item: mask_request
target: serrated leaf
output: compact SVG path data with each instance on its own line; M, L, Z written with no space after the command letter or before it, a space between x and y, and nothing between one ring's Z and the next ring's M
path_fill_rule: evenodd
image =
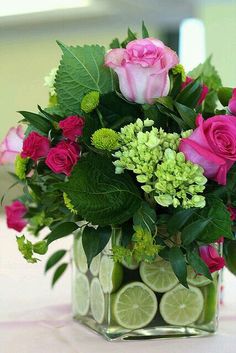
M144 39L149 37L149 33L145 25L144 21L142 21L142 38L144 38Z
M169 249L169 252L168 257L171 264L173 270L180 283L187 288L188 288L187 279L187 267L184 255L180 248L178 247L173 247Z
M121 224L131 218L141 204L141 198L138 189L127 172L120 175L115 174L115 169L110 159L96 155L90 152L87 156L82 157L74 169L67 183L60 184L61 189L66 192L75 208L82 217L93 224L103 226L110 224Z
M85 227L82 234L82 240L83 248L85 252L87 259L88 265L89 267L91 263L93 258L97 255L104 249L108 242L111 236L111 227L107 226L105 227L99 227L96 229L92 227Z
M146 202L142 202L141 206L134 215L133 217L133 221L134 225L140 225L143 229L147 229L150 233L155 233L156 223L157 218L155 210L149 206L150 205Z
M25 111L19 111L19 112L25 119L28 122L32 125L32 127L36 129L40 132L46 136L52 127L52 124L44 117L43 117L40 115L33 113Z
M62 259L66 253L66 250L59 250L57 251L50 256L46 263L45 268L45 272L46 272L50 269Z
M187 252L187 259L189 263L198 275L199 274L203 275L206 277L211 280L212 280L212 277L208 267L205 262L201 259L198 253L193 251L189 251L191 252Z
M66 114L77 113L75 114L82 113L81 108L81 102L84 95L91 91L97 91L102 94L104 94L115 90L115 86L113 72L108 68L104 66L105 48L98 45L92 45L90 46L86 45L82 47L78 46L75 47L67 46L59 42L58 43L63 52L63 54L56 77L55 84L59 105Z
M53 276L52 283L52 288L55 284L63 274L67 268L68 267L68 263L62 263L56 270Z
M77 229L78 229L78 225L76 223L72 222L64 222L64 223L57 225L46 238L48 245L54 241L63 237L70 235Z
M191 223L184 228L183 229L181 232L181 237L183 244L184 245L188 245L198 238L198 237L204 230L209 223L210 221L210 219L202 220L203 219L199 219L196 221Z

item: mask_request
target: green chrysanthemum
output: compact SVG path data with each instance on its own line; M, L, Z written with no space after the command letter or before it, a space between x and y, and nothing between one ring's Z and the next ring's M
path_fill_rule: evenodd
M78 213L76 209L75 210L74 206L66 193L64 191L63 196L65 206L69 209L71 213L76 214Z
M98 149L110 151L117 149L119 146L119 136L117 132L111 129L107 128L102 128L96 131L95 131L91 139L93 147L94 146Z
M172 72L174 75L181 74L182 81L184 82L186 79L186 75L185 70L182 64L177 64L176 66L172 68Z
M26 177L27 163L28 165L29 158L23 158L19 155L17 155L15 161L15 173L16 175L20 180L24 180Z
M95 91L91 91L83 97L81 104L81 108L85 113L89 113L91 112L98 106L99 102L99 92Z

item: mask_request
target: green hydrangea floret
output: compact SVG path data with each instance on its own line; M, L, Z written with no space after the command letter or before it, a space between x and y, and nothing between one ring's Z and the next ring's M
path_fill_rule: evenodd
M181 74L181 77L183 83L186 79L186 75L185 70L182 64L177 64L176 66L172 68L172 72L174 76L175 75Z
M64 191L63 196L63 198L65 206L69 209L71 213L76 214L78 213L71 201L67 194Z
M81 108L85 113L89 113L91 112L98 106L99 102L99 92L95 91L91 91L83 97L81 104Z
M103 150L111 151L117 149L119 146L119 136L117 132L111 129L107 128L102 128L96 131L95 131L91 138L92 145L98 149Z
M22 180L26 179L26 175L27 167L29 159L27 156L27 158L23 158L19 155L17 155L15 161L15 173L17 177L21 180Z

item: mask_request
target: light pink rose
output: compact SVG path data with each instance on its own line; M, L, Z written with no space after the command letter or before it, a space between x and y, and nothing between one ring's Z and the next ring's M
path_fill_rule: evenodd
M63 131L63 136L71 140L71 141L75 141L77 137L82 135L83 131L84 124L84 120L82 117L78 116L70 116L59 122L59 126Z
M151 104L154 103L154 99L168 94L170 86L168 73L171 68L178 64L179 60L177 55L173 50L166 46L159 40L152 38L147 38L145 39L138 39L130 42L125 49L113 49L106 54L105 61L105 65L113 69L118 74L120 89L123 95L129 100L140 104L147 103Z
M8 228L10 228L16 230L17 232L21 232L26 225L27 223L27 221L22 217L26 214L27 210L27 209L23 203L18 200L15 201L11 203L13 204L6 206L5 205L5 209L7 224Z
M204 174L207 178L215 180L218 184L225 185L228 171L236 161L236 117L228 115L222 115L214 116L206 120L203 119L202 115L198 115L196 121L197 127L189 137L181 139L179 150L185 154L186 159L191 161L196 164L200 165L204 170Z
M204 84L202 84L202 89L200 97L197 103L197 105L201 105L204 100L205 100L206 96L207 95L209 91L208 87ZM181 87L183 90L186 86L194 81L191 77L187 76L185 82L183 82Z
M50 142L48 138L39 134L36 132L31 132L25 139L23 143L23 148L21 154L21 158L25 158L29 157L35 161L36 161L40 158L44 158L46 157L50 147Z
M0 165L14 163L16 156L21 152L23 144L24 132L22 126L18 125L20 126L16 127L11 127L6 136L0 145Z
M205 262L209 269L211 273L217 271L218 271L224 267L225 266L225 262L223 257L219 256L219 255L216 249L211 245L204 245L206 246L202 246L199 248L199 252L200 256L204 262Z
M74 142L62 141L57 146L50 149L45 162L48 167L55 173L59 174L62 173L68 176L70 175L72 170L74 166L77 162L79 158L80 151L79 146L75 143Z
M232 114L236 116L236 88L234 88L233 91L233 93L228 105L229 109Z

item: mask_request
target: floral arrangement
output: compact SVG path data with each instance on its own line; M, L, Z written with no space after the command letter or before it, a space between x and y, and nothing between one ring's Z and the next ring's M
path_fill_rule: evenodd
M113 249L114 261L154 261L157 255L169 261L179 281L186 287L187 265L191 265L195 272L211 279L211 273L220 269L226 265L236 274L234 225L236 216L236 89L222 87L221 79L211 63L211 58L186 75L176 53L159 40L150 37L143 23L141 40L129 28L127 37L122 43L117 39L113 40L108 51L97 45L71 47L58 42L63 54L59 67L53 70L45 80L50 92L49 105L44 109L38 106L38 113L21 111L22 122L26 127L25 132L21 125L11 129L0 146L0 164L15 162L15 182L23 185L23 195L5 208L8 227L20 232L26 227L37 239L33 243L23 235L16 237L19 250L28 262L35 263L40 255L47 253L50 243L71 234L79 228L83 227L82 241L88 264L107 244L115 227L119 226L122 230L121 240ZM53 278L53 285L66 269L68 264L65 258L67 250L59 250L50 257L46 265L46 270L57 265ZM218 241L224 248L224 256L220 255L214 245ZM41 232L45 228L50 230L44 239Z

